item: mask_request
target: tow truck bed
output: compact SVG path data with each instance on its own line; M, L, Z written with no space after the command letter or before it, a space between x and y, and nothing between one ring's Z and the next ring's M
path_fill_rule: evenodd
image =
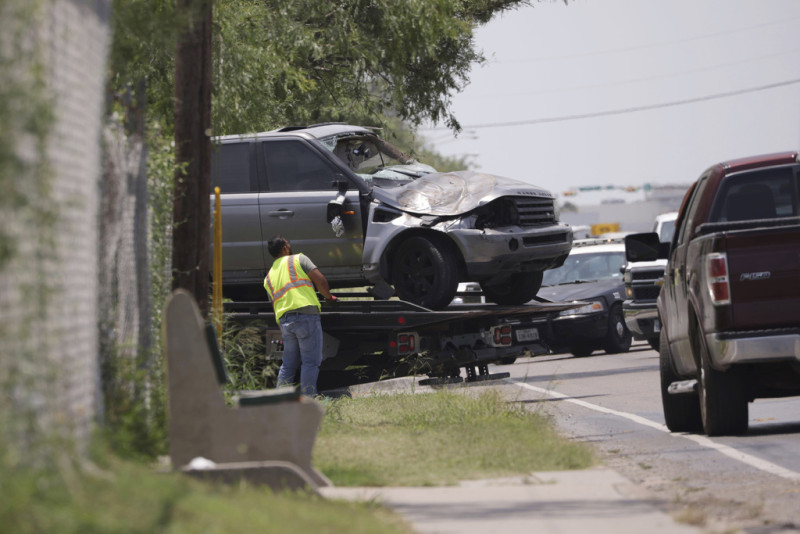
M323 303L321 317L325 338L324 357L318 385L320 390L394 377L427 374L432 381L461 382L461 368L465 368L468 381L506 377L508 373L488 374L488 363L512 363L518 356L547 354L549 350L545 340L549 337L550 317L563 310L575 307L574 303L534 302L519 306L503 306L479 303L454 304L436 312L401 300L374 300L358 299ZM261 328L275 339L277 327L270 302L225 302L224 309L227 320ZM281 357L278 351L270 357Z

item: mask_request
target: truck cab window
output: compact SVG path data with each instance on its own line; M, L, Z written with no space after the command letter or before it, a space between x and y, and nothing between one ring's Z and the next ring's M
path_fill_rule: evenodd
M331 189L336 174L333 168L308 146L298 141L271 141L262 143L269 190L273 192L294 191L315 191Z
M796 172L789 168L781 168L744 173L728 178L722 187L712 211L711 222L727 222L798 216L798 197Z
M212 194L214 187L219 187L222 193L248 193L252 191L251 185L252 181L250 150L250 143L230 143L214 146L212 150L211 179Z

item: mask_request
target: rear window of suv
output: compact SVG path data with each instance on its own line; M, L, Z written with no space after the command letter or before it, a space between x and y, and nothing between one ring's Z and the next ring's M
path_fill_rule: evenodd
M710 220L712 222L726 222L798 216L798 178L796 168L785 167L742 173L726 178L714 204Z

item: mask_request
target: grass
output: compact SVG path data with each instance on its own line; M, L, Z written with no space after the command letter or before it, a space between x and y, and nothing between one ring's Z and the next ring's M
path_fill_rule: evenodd
M271 533L371 534L375 533L408 534L413 531L398 515L373 503L356 503L325 500L310 494L274 493L268 489L244 484L229 486L207 483L174 473L159 474L148 466L104 457L101 467L89 469L63 464L37 470L0 465L0 531L18 534L101 534L206 533L210 534Z
M22 468L8 450L0 447L0 531L18 534L166 533L289 533L356 534L389 533L408 534L413 530L400 516L374 502L329 501L307 493L279 493L246 484L226 486L196 480L174 473L158 473L150 466L119 459L106 452L92 454L93 462L78 466L66 452L52 455L45 466ZM543 415L530 412L490 391L474 396L451 392L338 399L327 404L323 426L315 446L315 466L340 486L365 485L381 486L450 484L463 479L525 474L531 471L583 468L594 461L586 445L568 442L556 435Z
M329 404L320 434L315 445L314 464L338 486L416 486L453 484L459 480L517 475L535 471L586 468L594 462L592 453L587 446L569 441L557 435L543 414L527 411L521 406L507 402L492 389L475 397L444 391L428 394L376 395L352 399L337 399Z

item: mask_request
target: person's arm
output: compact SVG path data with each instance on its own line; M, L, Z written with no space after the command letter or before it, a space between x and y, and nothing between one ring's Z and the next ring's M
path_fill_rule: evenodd
M315 269L307 273L309 277L316 287L319 292L323 295L326 300L334 301L338 299L330 293L330 289L328 281L319 269Z

